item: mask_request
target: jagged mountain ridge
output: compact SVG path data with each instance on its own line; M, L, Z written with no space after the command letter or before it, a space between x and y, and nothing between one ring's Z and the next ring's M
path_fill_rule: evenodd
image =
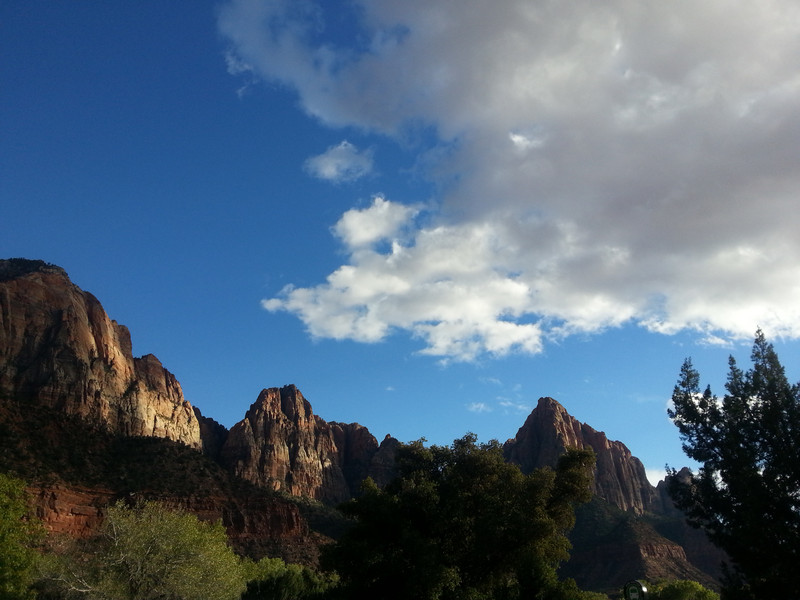
M243 419L231 428L220 451L220 461L239 477L258 485L287 492L293 495L311 497L330 504L338 504L356 495L360 482L370 475L378 482L385 481L392 462L390 448L398 442L389 437L380 446L372 434L364 427L358 424L328 423L313 412L311 405L293 384L282 388L264 389Z
M353 496L366 475L383 484L392 477L394 452L399 442L388 436L380 445L367 429L357 424L328 423L313 413L311 405L294 385L263 390L241 421L229 430L201 413L184 398L177 379L152 355L134 359L128 329L111 320L95 297L72 284L64 270L40 261L13 259L0 262L0 402L12 402L27 409L39 407L66 414L114 436L143 436L172 441L204 453L236 477L262 488L335 504ZM595 489L599 498L633 516L665 513L664 496L647 482L642 465L621 442L609 441L604 434L574 419L553 399L543 398L517 433L504 447L507 458L527 472L541 466L553 466L566 446L592 447L598 456ZM291 539L293 545L308 543L308 527L296 511L281 502L245 507L240 499L235 509L225 508L225 498L188 500L161 494L166 502L191 504L191 509L208 516L221 516L232 534L239 535L241 548L265 549L254 540L260 536ZM36 488L41 512L49 517L52 530L82 514L87 529L102 516L102 503L120 494L120 488L92 490L60 481L56 486ZM673 572L694 573L679 545L664 541L653 544L658 535L648 537L649 554L674 565ZM644 546L636 542L618 550L620 555L645 552Z
M514 438L504 443L504 453L508 461L519 465L524 474L545 466L554 467L560 455L564 453L567 447L592 448L596 455L594 492L600 497L623 510L641 514L645 512L663 512L661 498L647 478L643 464L629 450L622 442L609 440L606 435L579 421L567 413L566 409L553 398L539 398L537 406L528 417Z
M369 475L368 464L380 447L376 439L358 424L331 426L313 413L311 406L293 386L263 390L242 421L228 431L196 410L184 397L178 380L152 355L134 358L129 330L108 317L97 298L72 283L64 269L39 261L11 259L0 261L0 394L34 406L47 406L78 417L113 434L156 437L176 441L218 457L244 479L269 488L336 503L351 497L360 480ZM353 448L361 448L363 456L353 452Z

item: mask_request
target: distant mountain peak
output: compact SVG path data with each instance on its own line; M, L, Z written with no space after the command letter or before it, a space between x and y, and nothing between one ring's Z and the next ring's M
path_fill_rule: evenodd
M504 450L507 459L516 464L526 473L543 466L555 467L560 456L570 447L592 448L597 456L595 475L595 494L624 510L639 514L653 509L659 501L659 497L647 478L643 465L622 442L609 440L606 435L572 417L562 405L551 397L542 397L514 438L506 442Z

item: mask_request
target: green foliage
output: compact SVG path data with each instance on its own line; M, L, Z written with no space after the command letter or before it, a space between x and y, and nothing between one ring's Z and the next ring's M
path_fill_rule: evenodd
M34 548L39 540L41 532L40 525L30 513L23 481L0 473L0 600L20 600L34 597L29 585L33 582L33 571L38 555Z
M670 492L677 505L685 511L691 523L704 529L712 541L728 553L732 562L723 589L722 598L800 597L800 579L796 574L800 541L800 385L790 385L772 344L758 330L751 356L753 367L744 373L731 356L725 397L719 399L707 388L701 394L698 375L690 360L685 361L672 397L674 408L668 412L680 432L686 454L703 465L689 481L681 481L673 470L670 480Z
M651 600L719 600L719 595L696 582L687 580L676 580L672 581L658 582L648 587L648 598Z
M245 575L241 561L228 546L226 533L222 525L201 522L193 514L168 509L157 503L147 502L132 508L120 503L110 507L100 536L85 546L76 546L51 565L44 585L45 595L110 600L237 600L244 589Z
M446 599L579 598L580 592L572 581L559 582L555 571L560 563L568 558L569 543L565 535L574 522L574 505L589 500L594 455L589 451L571 450L563 457L557 470L541 469L526 476L504 460L501 446L495 441L479 445L471 433L448 447L424 447L421 441L399 447L397 458L398 477L382 491L370 479L364 484L363 495L342 508L357 521L347 534L323 555L323 564L338 571L342 582L339 591L343 598L383 598Z
M293 564L286 564L283 560L276 558L264 558L256 563L250 563L247 569L247 590L241 595L241 600L305 600L322 597L325 592L336 584L336 580L330 576L326 577L304 566Z

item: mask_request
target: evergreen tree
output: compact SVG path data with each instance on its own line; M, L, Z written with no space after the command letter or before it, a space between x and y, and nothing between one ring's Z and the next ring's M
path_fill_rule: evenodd
M800 385L791 385L773 347L758 330L752 352L752 369L742 371L731 356L725 396L721 399L713 395L709 387L700 393L699 375L688 358L684 363L672 397L674 408L668 411L680 434L686 454L703 466L687 481L670 477L670 492L678 507L685 511L690 522L706 531L711 541L727 552L731 560L724 583L723 598L800 597L800 579L796 570L800 562Z
M368 480L362 496L343 507L357 521L353 527L325 556L327 566L335 569L341 578L340 597L355 599L366 598L432 600L446 600L581 597L573 581L560 582L555 572L560 562L568 558L569 543L565 534L574 524L574 506L591 498L591 469L595 461L592 451L571 450L563 457L556 470L540 469L525 477L517 466L506 463L499 443L478 444L471 433L448 447L424 447L421 441L402 446L397 455L398 477L383 490Z

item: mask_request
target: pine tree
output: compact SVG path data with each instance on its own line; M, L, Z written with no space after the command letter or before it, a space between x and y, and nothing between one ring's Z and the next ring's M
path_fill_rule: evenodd
M800 562L800 385L791 385L772 345L759 329L756 335L751 357L752 367L745 372L730 357L726 393L720 400L708 387L700 393L699 375L688 358L684 363L672 397L674 408L667 412L679 430L685 453L703 466L688 480L670 477L670 492L678 507L685 511L690 523L705 530L711 541L727 552L730 559L723 590L723 598L800 597L800 579L796 570Z

